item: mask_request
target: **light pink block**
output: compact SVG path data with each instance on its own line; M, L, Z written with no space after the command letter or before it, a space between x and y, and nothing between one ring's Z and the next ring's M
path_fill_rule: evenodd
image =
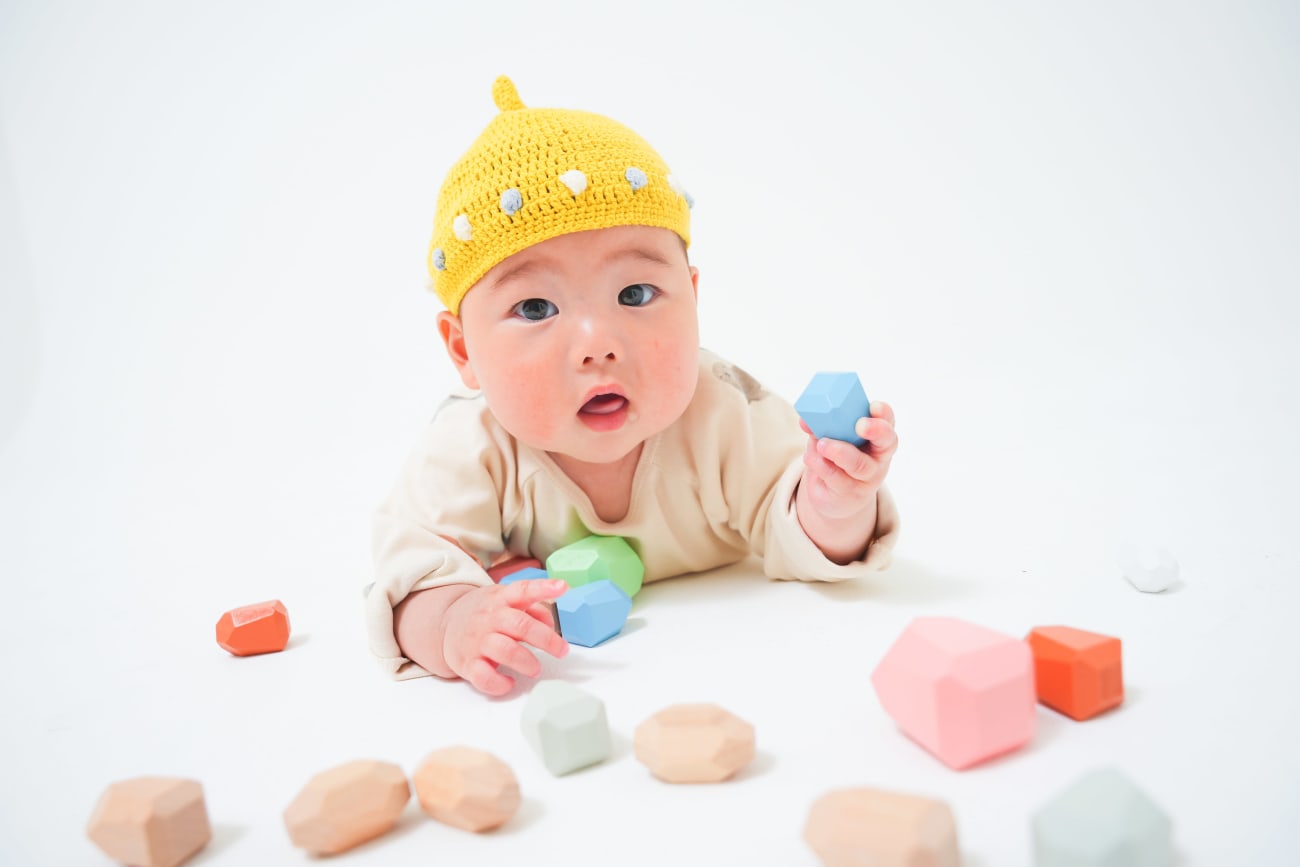
M924 617L915 619L889 649L871 677L882 706L905 734L952 768L960 770L1021 747L1032 739L1035 729L1036 702L1032 651L1025 642L954 617Z

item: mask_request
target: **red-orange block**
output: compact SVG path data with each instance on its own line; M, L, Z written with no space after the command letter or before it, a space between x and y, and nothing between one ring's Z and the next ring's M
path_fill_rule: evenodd
M1121 704L1123 700L1122 649L1121 639L1064 626L1050 626L1034 628L1026 638L1033 654L1037 697L1041 703L1076 720L1086 720Z
M487 570L489 576L498 584L507 576L527 568L543 569L543 564L535 558L513 558L496 564Z
M235 656L247 656L282 651L287 644L290 634L290 625L287 610L278 599L237 608L225 613L216 625L217 644Z

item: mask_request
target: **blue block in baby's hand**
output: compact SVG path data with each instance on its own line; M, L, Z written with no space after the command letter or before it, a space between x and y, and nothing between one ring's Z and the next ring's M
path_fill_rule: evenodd
M845 441L858 447L867 441L855 433L857 419L870 416L869 407L870 402L857 375L851 372L818 372L793 406L817 438L828 437Z
M615 636L622 630L632 606L632 598L611 580L603 579L567 590L556 602L561 635L569 642L587 647L593 647Z
M503 586L522 580L529 580L544 579L548 577L548 573L544 570L533 567L527 567L507 575L500 580L499 584Z

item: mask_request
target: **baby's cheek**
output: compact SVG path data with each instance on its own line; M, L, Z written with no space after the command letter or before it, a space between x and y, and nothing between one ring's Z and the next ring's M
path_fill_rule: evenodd
M500 400L507 402L508 406L493 408L516 436L527 441L534 442L548 438L556 428L554 390L537 371L528 367L521 366L516 368L509 380L502 383Z

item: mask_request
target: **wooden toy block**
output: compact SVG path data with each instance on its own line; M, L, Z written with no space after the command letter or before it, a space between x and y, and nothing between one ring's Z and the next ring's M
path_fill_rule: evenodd
M1034 658L1036 693L1041 703L1076 720L1087 720L1119 705L1123 702L1122 647L1120 639L1064 626L1050 626L1034 628L1026 638Z
M1078 780L1033 816L1031 824L1035 867L1166 867L1173 864L1172 823L1165 813L1116 769L1102 768L1091 772Z
M568 642L587 647L593 647L615 636L622 630L632 606L632 600L619 586L608 580L603 580L569 589L555 602L560 632Z
M611 740L604 705L598 698L564 681L546 680L535 684L521 717L521 728L525 737L551 773L558 776L604 761L611 752Z
M918 796L869 788L831 790L812 805L804 830L804 838L826 867L958 867L960 860L955 820L949 806L941 801Z
M923 617L914 619L886 653L872 675L872 682L883 707L905 734L953 769L965 769L1023 746L1031 740L1035 731L1035 697L1032 653L1025 642L953 617Z
M729 779L753 759L755 754L755 734L753 726L716 704L677 704L664 709L641 724L634 734L634 751L637 758L659 779L671 783L714 783Z
M282 814L292 844L315 855L331 855L343 852L389 831L397 822L410 798L410 788L404 772L398 765L380 761L358 760L336 767L316 775L306 784Z
M544 579L549 577L547 572L541 568L529 567L511 573L502 577L498 584L505 586L521 580L531 580Z
M592 535L558 549L546 559L546 570L551 577L564 580L573 588L601 580L611 580L630 597L635 597L641 588L644 575L644 567L640 559L625 539L620 537Z
M216 624L217 643L224 649L237 656L247 656L282 651L288 643L290 632L289 616L285 607L278 599L237 608L226 612Z
M506 583L503 579L522 570L531 568L540 569L543 564L535 558L514 558L496 564L486 571L495 583Z
M201 784L194 780L160 777L140 777L112 783L102 794L88 822L87 835L109 858L136 867L177 867L206 846L212 835Z
M1127 581L1136 589L1145 593L1160 593L1172 588L1179 580L1179 565L1171 553L1163 548L1155 548L1133 544L1125 544L1120 547L1118 554L1122 573Z
M870 404L857 374L850 372L818 372L812 379L793 406L815 436L835 438L860 446L867 441L858 435L855 430L856 422L861 418L870 416L869 408Z
M521 794L515 775L504 762L487 752L467 747L459 746L441 749L429 755L414 774L415 789L422 808L431 818L465 830L480 833L499 827L514 815L521 803Z

